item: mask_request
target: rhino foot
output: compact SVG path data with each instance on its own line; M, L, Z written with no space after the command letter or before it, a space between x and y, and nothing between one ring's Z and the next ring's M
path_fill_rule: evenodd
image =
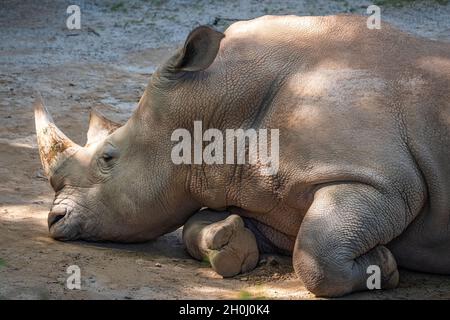
M369 260L374 261L379 261L379 266L381 270L381 287L385 289L392 289L397 287L399 280L399 274L396 261L393 255L389 249L384 246L379 245L367 254ZM370 257L370 255L374 255L374 257Z
M396 260L392 252L382 243L388 243L407 225L392 219L399 212L409 212L400 195L383 193L371 186L356 183L325 186L316 192L314 201L303 220L299 232L294 250L293 258L294 270L303 282L306 288L317 296L336 297L358 291L377 289L389 289L394 288L398 285L399 277Z
M249 229L245 228L244 223L241 217L237 215L230 215L227 213L220 213L207 210L203 210L191 218L186 224L183 231L183 238L185 242L189 253L196 259L209 261L212 267L216 272L224 277L231 277L240 273L248 272L257 266L259 258L259 252L255 236Z

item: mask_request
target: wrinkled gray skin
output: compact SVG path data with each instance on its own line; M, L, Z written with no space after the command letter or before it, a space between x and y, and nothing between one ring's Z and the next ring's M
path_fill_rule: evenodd
M37 129L42 163L57 194L48 219L51 237L63 240L81 239L132 242L152 239L185 225L183 237L189 252L198 259L208 259L219 273L229 276L252 269L256 265L260 251L292 254L295 271L310 291L319 296L339 296L366 288L368 265L380 266L382 288L394 288L398 282L397 266L428 272L450 274L450 45L412 37L383 23L381 30L366 29L366 18L354 16L306 17L262 17L234 24L223 34L206 27L199 27L190 34L184 46L153 74L137 109L127 123L120 128L97 114L92 114L87 147L76 146L56 128L39 100L35 104ZM185 128L192 132L194 119L203 121L203 129L276 128L280 130L280 166L277 175L263 177L256 165L174 165L171 160L171 133L178 128Z

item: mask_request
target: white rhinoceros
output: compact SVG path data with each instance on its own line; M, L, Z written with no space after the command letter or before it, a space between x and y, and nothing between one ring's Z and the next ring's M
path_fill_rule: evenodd
M39 99L34 106L41 161L56 195L48 220L51 237L63 240L81 239L132 242L153 239L185 225L183 237L189 252L198 259L208 258L216 271L227 277L254 268L261 252L292 253L294 270L310 291L319 296L338 296L367 288L368 270L381 270L381 288L395 288L399 278L397 267L450 275L450 45L405 34L383 22L381 29L368 30L364 16L332 16L324 17L266 16L254 20L232 24L223 34L205 26L199 27L190 33L183 47L154 73L132 117L121 127L94 113L91 117L87 144L83 147L76 145L57 129ZM175 164L171 156L174 147L173 132L181 128L193 132L194 121L201 121L204 129L279 129L279 164L277 174L263 175L258 164Z

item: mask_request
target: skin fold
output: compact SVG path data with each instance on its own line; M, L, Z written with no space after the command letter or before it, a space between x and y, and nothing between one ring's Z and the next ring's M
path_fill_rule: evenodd
M374 264L381 269L381 288L394 288L398 282L398 266L426 272L450 274L450 148L450 44L412 37L383 22L380 30L366 28L366 17L343 15L322 17L268 16L233 24L223 34L205 26L198 27L189 34L184 45L153 74L134 114L122 127L95 113L91 117L87 146L82 147L75 144L57 129L40 99L35 104L36 127L42 164L55 191L55 202L49 214L49 234L56 239L133 242L153 239L184 225L183 238L190 254L196 259L207 259L218 273L228 277L255 268L260 252L292 253L294 270L309 290L319 296L339 296L366 289L367 268ZM275 175L262 175L260 165L201 164L175 165L171 160L171 132L182 127L193 133L194 121L202 121L203 129L280 129L279 170Z

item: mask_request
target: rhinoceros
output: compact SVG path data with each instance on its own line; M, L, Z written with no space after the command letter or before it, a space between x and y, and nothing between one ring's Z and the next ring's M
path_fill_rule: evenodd
M365 17L349 15L320 17L269 16L233 23L223 34L208 26L197 27L188 36L183 46L154 72L131 118L122 126L95 112L91 114L87 143L82 147L73 142L56 127L40 99L34 105L38 143L42 165L56 194L48 219L50 236L62 240L136 242L154 239L184 225L183 238L189 253L196 259L209 259L214 270L226 277L254 269L261 253L292 254L294 270L309 291L318 296L333 297L368 289L368 276L379 271L379 288L395 288L399 280L398 267L450 275L450 44L414 37L382 22L381 29L368 29ZM204 128L229 129L279 129L279 170L273 175L262 174L260 164L194 163L175 164L171 156L174 146L173 131L182 128L192 133L195 121L201 121Z

